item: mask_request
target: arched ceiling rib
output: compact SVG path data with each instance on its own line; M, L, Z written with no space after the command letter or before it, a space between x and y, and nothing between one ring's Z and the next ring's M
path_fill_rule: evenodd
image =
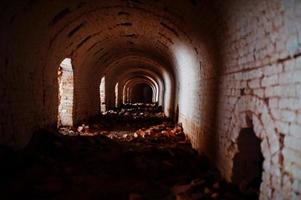
M146 9L142 10L137 8L130 8L122 6L114 6L112 7L106 7L95 9L85 12L67 23L63 28L56 32L50 41L50 46L60 37L65 36L68 48L72 49L71 53L81 50L83 46L89 46L85 48L92 52L98 51L101 49L109 51L113 47L128 47L125 49L130 49L134 46L147 41L147 46L156 45L156 47L163 50L165 53L169 45L173 43L172 36L181 37L180 31L171 21L162 15L150 12ZM118 10L122 9L129 10L130 16L120 16L116 17L114 14L118 15ZM157 41L161 45L156 44Z
M151 56L152 54L153 59L159 60L171 64L170 60L172 57L170 50L170 46L174 44L177 40L184 40L192 43L192 38L187 34L191 29L186 25L187 19L184 19L180 13L173 11L175 9L165 6L164 1L150 4L146 1L113 1L107 2L93 1L89 1L85 4L81 4L71 7L67 5L60 7L66 7L59 10L50 21L49 25L53 27L52 35L48 45L51 47L61 45L67 48L68 54L75 56L76 60L86 67L91 66L103 67L108 65L115 60L117 55L130 54L135 55L139 54Z
M153 80L149 79L149 77L140 76L136 76L131 78L126 81L123 87L123 96L124 94L127 100L127 95L126 91L131 90L133 89L135 85L142 84L142 83L145 84L149 85L152 89L153 90L153 94L154 100L158 100L159 96L158 95L160 91L159 91L160 89L157 84Z
M157 74L162 78L162 73L165 71L171 75L173 77L172 70L162 64L155 61L151 59L146 57L134 56L126 56L128 57L123 57L119 59L118 58L107 67L107 70L102 73L116 75L121 73L122 72L130 70L146 70L151 71Z
M33 36L36 44L43 44L40 50L47 48L48 52L47 60L61 60L66 57L71 57L77 65L84 68L108 66L118 55L127 53L134 55L138 53L146 55L153 55L153 59L162 60L166 60L169 65L172 58L170 47L175 44L177 40L184 41L195 48L196 54L198 53L197 47L193 46L198 38L200 38L209 33L210 21L206 20L214 15L214 10L217 4L207 0L188 1L176 0L158 0L154 1L140 0L113 0L109 1L93 0L80 0L52 1L48 0L42 1L29 0L25 1L17 1L13 4L3 4L3 12L6 13L14 8L18 13L12 13L8 15L9 28L15 28L18 24L18 29L23 29L22 23L28 18L32 19L41 18L31 25L36 28L33 34L28 30L26 37ZM24 29L29 29L25 25ZM52 61L51 65L57 61ZM45 42L49 45L44 46Z

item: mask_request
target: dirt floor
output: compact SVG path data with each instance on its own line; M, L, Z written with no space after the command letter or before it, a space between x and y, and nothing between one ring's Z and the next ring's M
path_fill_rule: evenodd
M117 113L109 113L75 128L62 128L58 131L42 131L34 135L29 145L24 149L17 152L5 147L0 147L0 199L87 199L108 200L112 199L121 200L126 199L133 200L148 199L155 200L162 199L169 200L173 199L182 200L215 199L232 200L241 199L258 199L258 192L250 189L242 193L235 185L227 183L221 179L217 170L209 164L208 159L193 150L189 141L184 134L181 125L175 125L171 123L164 117L151 118L145 117L133 119L132 115L121 116Z

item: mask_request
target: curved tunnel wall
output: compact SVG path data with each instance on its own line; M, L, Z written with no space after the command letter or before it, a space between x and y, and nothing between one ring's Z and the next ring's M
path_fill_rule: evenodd
M57 122L58 98L57 70L60 63L66 57L71 57L74 70L74 122L78 122L99 113L99 83L101 78L118 58L136 56L145 61L151 60L155 63L159 63L164 70L160 71L151 70L160 74L164 87L173 89L164 91L164 109L179 110L179 119L196 149L209 155L217 164L225 177L231 177L233 157L236 150L238 129L247 127L243 120L245 115L251 115L255 134L262 140L261 149L265 158L261 195L261 199L298 199L300 188L300 133L301 127L300 106L300 62L301 48L300 1L280 0L188 1L164 0L152 2L140 0L136 1L49 1L15 1L5 2L1 8L0 20L5 29L1 31L0 72L1 101L0 109L3 116L0 120L0 143L18 148L27 144L34 130L47 127L55 127ZM124 59L128 66L139 66L131 59Z
M125 82L125 80L123 79L129 78L133 77L131 76L141 75L145 76L146 79L150 79L156 86L156 94L153 101L155 102L157 101L159 105L163 105L164 103L164 93L165 89L164 80L157 74L153 72L146 69L141 69L141 68L139 69L133 69L126 72L125 74L121 75L119 79L118 79L121 84L120 86L120 90L124 90L123 89ZM124 94L120 94L121 97ZM172 89L170 88L169 88L170 90ZM171 104L171 103L172 102L168 103ZM122 97L121 99L123 99Z
M160 101L160 104L164 103L163 102L163 97L164 85L163 81L160 76L156 73L148 69L144 69L140 67L136 68L137 67L133 67L129 68L125 66L122 66L122 70L119 69L108 72L107 75L109 78L108 83L109 81L109 86L107 90L107 95L109 95L109 99L113 99L112 93L113 85L117 83L118 81L119 85L118 83L119 104L123 103L123 101L126 95L127 85L132 81L135 79L139 79L139 77L142 81L144 80L154 87L154 97L153 101ZM108 103L111 107L113 107L111 103L109 103L113 100L109 100ZM171 102L167 102L167 104L171 105Z
M124 84L125 80L133 76L140 76L142 75L152 79L156 82L160 91L159 98L159 105L163 105L165 113L168 117L173 113L174 98L171 97L174 95L175 91L174 75L169 70L164 67L162 63L157 62L147 57L140 58L142 56L130 56L122 57L121 59L117 59L112 63L108 66L108 70L106 72L107 76L111 79L107 82L111 82L107 92L108 95L112 94L113 84L119 82L119 88L120 86L119 94L122 94L122 87ZM111 99L114 97L110 97Z
M124 86L124 91L130 91L128 95L126 92L124 92L126 102L129 103L134 103L132 100L132 95L135 89L136 85L143 84L147 85L151 89L152 93L152 102L155 102L156 100L157 95L159 91L158 85L150 80L142 78L136 77L133 78L127 81L126 82Z

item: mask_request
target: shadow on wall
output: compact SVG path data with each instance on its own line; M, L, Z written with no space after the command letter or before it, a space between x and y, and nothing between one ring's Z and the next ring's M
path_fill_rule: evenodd
M263 165L264 158L261 152L261 146L260 148L261 139L257 138L253 129L254 128L243 128L240 132L238 139L238 148L239 152L235 156L233 160L233 165L232 180L234 183L239 185L240 189L244 191L253 190L259 191L260 185L262 181L262 177Z

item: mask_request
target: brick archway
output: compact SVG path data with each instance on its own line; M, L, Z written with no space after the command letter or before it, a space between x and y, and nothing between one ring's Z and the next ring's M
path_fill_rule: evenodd
M247 95L240 98L236 101L232 114L229 126L225 136L227 143L224 147L225 154L228 155L223 159L227 163L223 169L222 172L227 181L231 181L234 157L238 152L238 148L237 144L240 131L245 128L253 128L256 135L261 141L261 151L264 158L263 166L262 179L260 190L260 197L264 196L270 199L273 197L273 191L277 191L281 185L281 181L277 174L280 178L281 168L280 164L281 150L279 136L276 130L272 115L270 113L268 107L264 101L256 97ZM272 188L274 189L267 189Z

